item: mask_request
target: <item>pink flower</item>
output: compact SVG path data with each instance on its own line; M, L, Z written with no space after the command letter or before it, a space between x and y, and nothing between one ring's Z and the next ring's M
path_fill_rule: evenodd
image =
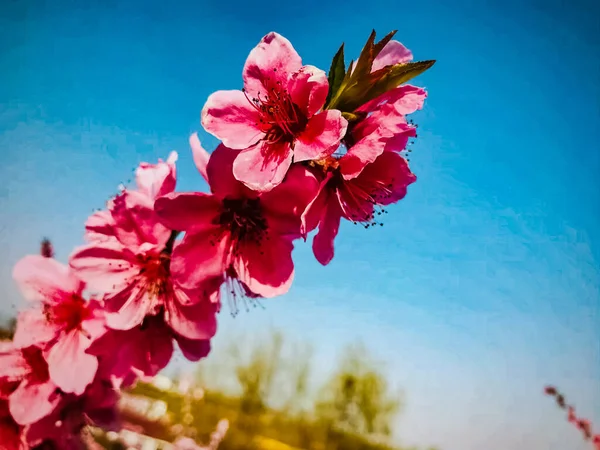
M404 158L395 152L384 152L360 170L345 170L347 166L355 167L357 155L362 150L357 146L352 148L339 159L331 157L316 164L325 174L318 193L303 215L303 230L305 234L318 226L319 229L313 240L313 251L320 264L327 265L334 256L334 240L337 235L340 223L342 217L355 223L360 222L367 228L380 222L375 221L375 215L380 215L383 211L375 208L397 202L406 195L408 185L416 181ZM346 172L353 172L349 176Z
M352 124L344 141L347 148L354 148L349 157L352 161L346 161L342 170L346 178L357 176L366 164L372 163L380 155L385 151L396 151L401 152L406 149L409 139L417 136L416 129L413 125L408 123L406 116L421 108L427 95L424 89L408 85L404 85L394 89L376 99L379 102L370 102L360 108L361 112L367 114L364 119Z
M196 193L173 193L156 200L155 209L167 226L186 232L182 243L174 249L171 269L180 282L191 289L211 278L226 278L240 283L240 293L271 297L287 292L292 282L294 270L291 254L293 247L292 240L300 236L300 215L308 203L315 196L318 185L316 177L303 167L294 164L282 184L270 191L260 195L250 190L234 178L232 171L233 162L237 153L221 144L211 155L206 170L212 194ZM236 291L230 284L230 291Z
M371 151L364 154L359 166L357 160L350 170L356 170L355 174L359 173L364 165L372 162L384 151L401 151L406 148L409 138L417 136L415 127L408 123L406 116L422 108L427 95L424 89L409 85L403 85L386 92L357 108L356 114L365 116L362 120L352 123L344 140L344 144L349 148L365 138L373 140L376 134L380 135L378 145L370 145ZM379 70L386 66L406 63L412 61L412 53L397 41L391 40L384 48L373 63L372 72Z
M34 423L52 412L60 400L60 394L58 388L49 378L48 367L40 349L33 346L21 349L17 348L10 342L1 342L0 350L0 391L8 394L10 412L15 421L21 425Z
M93 242L111 240L116 240L130 246L141 245L148 242L157 243L163 243L167 241L170 235L170 231L158 222L153 212L153 204L156 198L174 191L176 182L176 163L178 156L176 152L171 152L166 162L159 159L158 164L141 163L136 170L136 179L137 189L128 189L123 191L107 204L108 210L98 211L88 218L86 225L86 241Z
M208 355L210 348L210 340L193 340L187 339L173 332L166 324L162 315L146 317L141 325L127 331L111 330L95 341L90 348L89 352L98 356L100 360L100 370L101 374L112 381L115 387L126 387L132 385L138 377L153 377L168 364L173 354L173 339L177 341L185 357L192 361L196 361Z
M9 409L8 401L0 398L0 450L25 450L29 447L23 442L22 435L22 427L14 421Z
M26 427L24 431L25 437L29 445L33 447L51 441L55 448L69 450L79 450L84 448L82 440L82 431L88 425L99 426L106 430L117 430L119 425L116 408L118 396L110 382L97 377L81 396L65 395L53 413L37 422Z
M268 191L282 182L292 162L311 160L325 156L327 151L337 145L346 132L347 122L338 110L327 110L319 112L324 105L329 89L326 73L313 66L303 66L300 57L287 39L273 32L266 35L250 54L243 69L244 91L218 91L209 97L202 111L202 124L207 131L221 140L226 147L242 151L238 153L233 165L234 177L252 189L259 191Z
M109 214L95 215L93 233L90 244L76 249L70 259L70 265L92 288L105 293L108 327L120 330L129 330L142 324L147 316L160 315L175 333L191 340L209 340L216 332L216 313L219 305L218 284L195 286L196 290L184 289L171 277L171 252L179 246L173 233L161 223L154 210L154 199L172 191L175 186L175 157L171 156L167 162L155 165L143 164L137 171L138 190L125 190L117 196L111 204ZM92 227L89 220L88 231Z
M176 182L176 162L178 158L178 154L172 151L166 161L159 160L158 164L153 164L142 162L136 170L136 182L139 192L145 195L152 200L172 192L175 190Z
M100 304L95 301L85 301L82 296L84 283L71 272L68 267L52 259L37 255L30 255L17 262L12 275L26 299L37 303L31 308L20 313L14 340L15 345L22 349L36 344L43 348L44 356L48 363L50 379L64 392L81 394L93 379L98 365L97 358L85 352L95 337L104 332L104 315Z

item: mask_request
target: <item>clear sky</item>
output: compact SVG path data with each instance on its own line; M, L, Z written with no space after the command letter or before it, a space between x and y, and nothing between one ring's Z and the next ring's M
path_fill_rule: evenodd
M446 450L577 450L587 448L550 399L540 394L545 383L556 383L588 418L600 425L600 160L600 31L598 2L518 1L378 1L226 2L3 1L0 8L0 277L2 312L10 315L20 303L10 277L12 265L26 253L37 251L40 238L47 235L55 242L58 258L65 261L72 247L81 243L84 219L130 178L136 165L179 150L179 190L205 189L193 166L187 143L189 133L200 129L198 114L211 91L241 88L241 68L250 49L270 30L288 37L306 62L327 70L337 47L345 40L347 57L357 54L373 27L381 35L398 28L397 38L414 51L415 59L438 59L436 66L415 81L430 91L425 110L414 116L420 127L410 164L418 177L405 200L391 209L384 226L372 230L342 225L334 261L324 269L311 257L310 246L299 243L295 252L296 281L289 295L266 302L266 310L242 314L234 321L224 313L218 339L243 331L254 333L272 325L317 345L322 376L331 368L331 359L344 344L362 338L407 395L406 411L397 425L403 444L437 445ZM200 139L211 150L217 142L203 131Z

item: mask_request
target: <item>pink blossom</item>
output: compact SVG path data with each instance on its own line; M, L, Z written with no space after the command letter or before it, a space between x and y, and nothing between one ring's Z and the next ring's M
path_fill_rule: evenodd
M37 255L23 257L13 269L13 276L25 298L36 303L30 308L19 313L14 342L17 347L24 348L37 344L43 348L45 358L48 362L50 379L64 392L81 394L93 379L98 365L97 358L85 352L95 337L104 332L104 315L100 304L96 301L87 301L81 296L85 285L68 267L53 259Z
M29 447L23 442L22 435L22 426L15 422L10 412L8 401L5 399L0 398L0 450L25 450Z
M406 132L406 123L405 116L421 109L427 95L425 90L411 85L401 85L382 94L359 107L357 112L370 113L367 127L380 126L393 130L400 126L399 132ZM398 41L390 40L375 59L372 66L372 73L388 66L407 63L413 60L413 54ZM406 144L399 149L404 149Z
M33 447L46 442L51 442L55 448L70 450L79 450L84 449L82 432L87 425L99 426L106 430L118 430L119 424L116 407L118 399L118 394L109 382L98 377L88 387L83 394L78 396L69 394L62 397L61 401L53 412L39 421L26 427L24 431L25 437L29 445Z
M320 111L324 105L329 87L325 72L313 66L302 65L302 60L288 40L273 31L265 36L249 55L243 70L244 91L218 91L209 97L202 111L202 124L207 131L221 140L224 145L232 149L240 150L233 164L234 177L253 190L268 191L282 182L292 162L311 160L321 158L340 141L346 132L347 122L337 110Z
M123 191L107 204L108 209L96 212L86 221L86 241L93 242L111 240L117 240L129 246L140 245L149 242L157 244L165 243L170 235L170 231L158 222L153 212L153 204L156 198L174 191L176 183L176 163L178 156L176 152L171 152L166 162L161 160L156 164L142 163L136 170L136 189L128 189Z
M407 122L406 116L422 108L427 95L424 89L410 85L402 85L386 92L360 106L355 113L359 115L364 115L364 119L352 123L344 140L346 147L350 147L361 140L373 138L375 133L382 135L378 145L372 145L367 158L362 161L362 165L372 162L384 151L401 151L406 148L409 138L417 137L416 128ZM377 71L387 66L406 63L412 61L412 53L397 41L391 40L383 49L373 62L372 71ZM353 164L354 175L360 172L361 166Z
M193 340L210 339L216 332L216 313L219 307L218 284L197 286L193 289L184 289L171 277L171 252L180 245L175 239L175 234L161 223L154 210L154 199L172 191L175 186L175 157L171 156L167 162L155 165L143 164L137 171L138 190L126 190L119 194L110 205L109 214L96 215L94 237L105 232L103 239L92 237L90 244L75 249L70 259L70 265L92 288L106 294L104 298L107 311L107 322L110 328L121 330L130 330L142 324L147 316L160 315L177 335Z
M232 282L239 283L239 293L273 297L287 292L292 282L294 270L291 254L293 247L292 240L300 236L300 216L305 207L314 196L318 186L315 176L303 167L294 164L282 184L269 192L258 194L250 190L234 178L232 171L233 162L238 153L221 144L211 155L206 170L212 194L198 193L173 193L158 199L154 207L165 224L172 228L186 231L185 236L181 244L174 249L171 270L181 283L191 288L203 283L208 279L225 277ZM229 290L235 292L236 288L232 283Z
M10 342L0 344L0 391L7 395L10 412L15 421L21 425L34 423L52 412L60 400L60 392L56 385L50 380L47 363L43 356L41 349L33 346L21 349L16 347Z
M303 214L303 232L306 233L318 226L318 231L313 240L313 251L320 264L327 265L334 256L334 240L337 235L342 217L356 223L361 222L367 227L382 223L375 220L375 216L383 213L376 208L400 201L406 194L408 185L416 181L404 158L396 152L383 152L359 171L352 170L352 177L345 174L346 165L355 167L357 155L361 149L357 147L350 148L347 153L338 159L331 157L314 165L325 173L319 192Z
M126 387L132 385L138 377L153 377L168 364L173 354L173 340L177 341L181 350L186 358L192 361L196 361L208 355L210 348L210 340L193 340L187 339L173 332L166 324L162 315L146 317L141 325L126 331L116 330L110 330L104 335L95 341L88 351L100 358L100 371L107 379L111 379L115 387Z
M427 95L424 89L409 85L405 85L394 89L359 108L359 111L368 114L363 120L353 124L344 143L359 141L378 132L383 138L378 146L373 148L375 157L385 151L401 151L405 149L409 139L417 136L416 128L407 121L406 116L422 108L425 99Z
M154 200L159 197L174 191L176 184L176 162L178 158L178 154L172 151L166 161L159 160L157 164L153 164L142 162L136 170L136 182L139 192Z

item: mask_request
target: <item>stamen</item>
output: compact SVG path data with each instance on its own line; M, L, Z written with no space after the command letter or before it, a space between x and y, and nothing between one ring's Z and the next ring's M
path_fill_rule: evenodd
M78 295L77 294L73 294L58 303L52 305L48 304L44 305L44 314L48 322L58 325L68 331L75 329L82 329L81 325L83 321L90 317L91 313L88 308L87 302Z
M241 243L252 243L259 245L267 238L268 224L263 214L259 198L239 198L235 199L229 198L225 198L222 202L222 211L215 221L223 229L230 233L233 254L237 255Z
M240 280L234 268L230 265L225 272L225 296L226 296L230 311L232 317L236 317L239 313L239 304L241 301L244 305L246 312L250 311L249 304L254 308L258 306L265 309L259 300L261 296L257 295L250 291L246 285Z
M172 287L170 280L170 255L163 252L159 254L148 253L143 255L137 255L137 259L140 269L138 276L142 278L141 282L145 284L150 297L156 299L163 297L169 292Z
M280 81L276 81L269 77L264 82L266 96L257 93L256 97L250 98L244 89L243 91L246 98L255 110L259 112L259 123L257 124L265 133L263 140L271 144L275 144L283 141L292 144L297 134L304 130L307 123L307 119L297 105L293 103L289 94L282 86Z

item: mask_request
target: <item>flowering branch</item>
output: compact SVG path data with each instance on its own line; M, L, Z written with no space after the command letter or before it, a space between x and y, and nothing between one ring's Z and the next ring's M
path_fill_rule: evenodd
M13 278L31 307L19 313L13 341L0 343L0 441L9 450L32 448L81 448L88 424L109 429L119 429L116 405L121 389L156 374L169 363L176 344L187 359L195 362L209 355L223 296L236 314L239 302L257 304L258 300L288 293L294 278L293 244L316 230L311 246L316 259L325 266L334 258L334 244L342 218L369 227L382 224L380 217L388 206L406 197L408 186L417 181L404 155L409 139L417 137L416 128L406 116L422 108L427 95L425 89L403 84L432 66L434 61L412 62L412 53L389 34L376 44L374 31L356 62L345 67L343 46L334 57L329 74L303 62L289 40L272 31L251 51L242 70L243 90L215 92L209 97L200 114L203 127L222 142L212 153L205 151L195 133L189 140L198 173L207 181L211 192L176 192L176 151L155 164L142 162L135 172L135 186L125 188L85 222L85 244L74 249L66 266L55 260L52 244L44 238L38 255L25 256L13 268ZM228 428L224 422L214 435L209 448L214 450Z
M575 407L566 403L564 395L558 391L554 386L547 386L544 391L546 395L554 397L557 404L561 409L566 409L568 413L568 421L576 426L581 432L586 441L591 441L596 450L600 450L600 434L594 435L592 429L590 421L586 419L581 418L576 415Z

